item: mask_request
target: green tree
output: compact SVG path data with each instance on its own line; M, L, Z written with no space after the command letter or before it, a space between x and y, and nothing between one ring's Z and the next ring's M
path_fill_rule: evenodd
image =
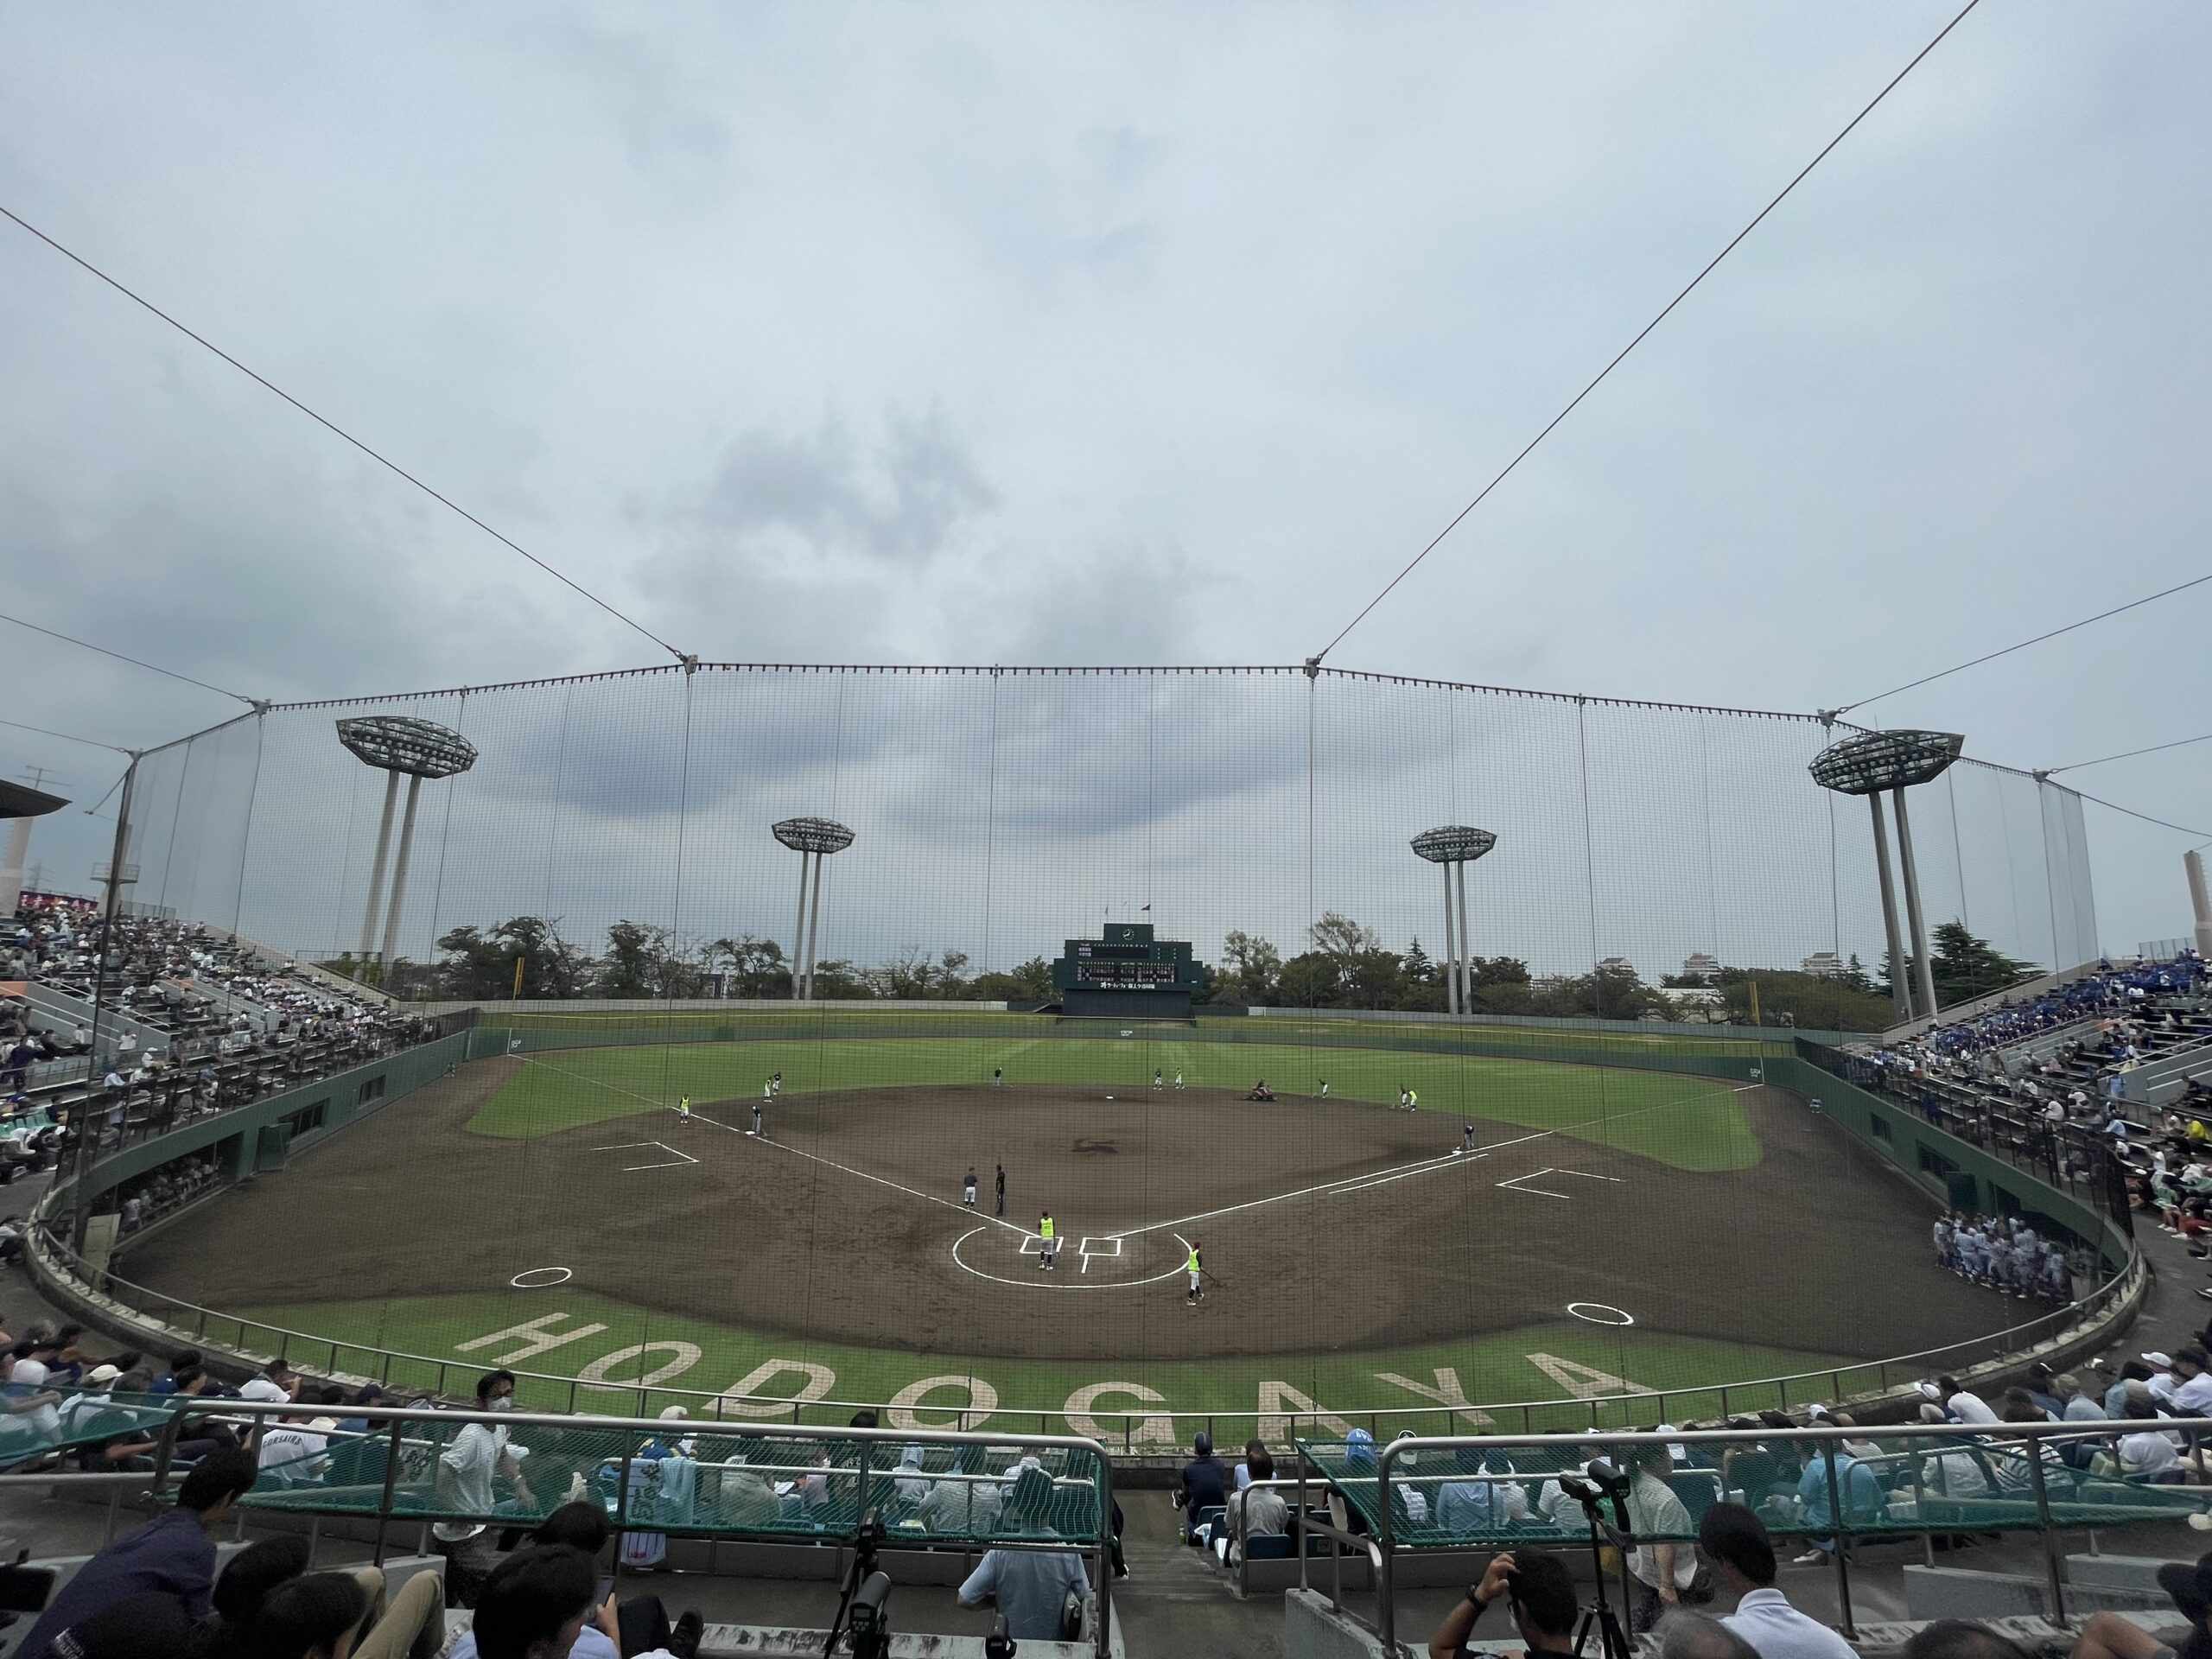
M788 998L791 990L791 975L779 943L758 938L747 932L737 936L719 938L704 948L704 966L710 971L726 974L728 995L737 998Z
M436 941L442 958L435 969L439 989L451 999L476 1001L505 999L514 995L517 963L521 963L521 995L527 999L567 999L582 995L594 964L558 932L558 919L521 915L503 922L486 933L472 924L450 930Z
M1955 920L1939 925L1933 932L1931 967L1939 1007L1974 999L2037 976L2043 970L2034 963L2009 957L1971 932L1961 921Z
M1053 995L1049 962L1039 955L1009 970L984 973L969 982L965 995L976 1000L1001 1001L1014 1004L1049 1001Z
M607 936L607 951L600 963L597 989L600 995L612 999L648 999L693 994L696 988L683 988L685 976L673 948L669 929L623 919L609 926Z
M1216 993L1223 1000L1248 1007L1271 1005L1279 995L1278 982L1283 965L1278 949L1264 938L1234 929L1225 936L1222 957L1222 983Z
M833 959L817 963L812 992L817 1000L870 1000L877 995L868 975L849 960Z
M1750 983L1757 982L1763 1024L1789 1024L1808 1028L1866 1033L1882 1031L1894 1018L1892 1005L1870 988L1853 988L1847 976L1829 978L1783 969L1753 969L1725 966L1713 982L1724 995L1730 1023L1750 1023Z
M1297 1008L1338 1007L1341 969L1337 958L1319 950L1301 953L1281 965L1276 986L1275 1001L1281 1006Z

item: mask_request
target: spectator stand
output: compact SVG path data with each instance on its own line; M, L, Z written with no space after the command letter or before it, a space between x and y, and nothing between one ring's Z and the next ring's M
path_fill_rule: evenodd
M866 1518L880 1519L880 1552L942 1552L961 1564L982 1550L1073 1550L1087 1556L1092 1587L1084 1618L1085 1641L1102 1659L1110 1652L1112 1468L1104 1446L1081 1437L855 1428L823 1428L420 1407L310 1408L296 1403L171 1396L133 1400L131 1414L161 1417L149 1468L110 1473L0 1472L0 1483L141 1491L160 1503L182 1471L177 1451L210 1419L237 1424L246 1441L275 1420L336 1408L367 1426L353 1434L333 1431L324 1452L265 1466L239 1509L374 1523L373 1563L384 1566L393 1527L448 1522L528 1529L563 1503L582 1499L603 1505L613 1529L743 1545L830 1548L840 1569ZM442 1455L469 1427L478 1423L505 1431L521 1452L529 1498L509 1488L489 1511L467 1507L436 1478ZM999 1506L976 1506L960 1527L931 1523L901 1481L964 1481L1006 1490L1029 1468L1042 1469L1054 1488L1043 1527L1024 1526ZM956 1467L965 1447L980 1448L996 1473Z
M2082 1423L2007 1423L1967 1434L1954 1425L1707 1430L1578 1436L1480 1435L1402 1439L1387 1443L1301 1440L1302 1468L1313 1466L1353 1520L1351 1531L1372 1541L1377 1578L1377 1633L1386 1651L1395 1651L1394 1590L1405 1561L1427 1553L1487 1550L1527 1543L1586 1548L1591 1529L1578 1502L1568 1524L1556 1481L1600 1458L1614 1464L1633 1448L1661 1445L1685 1449L1694 1462L1666 1478L1689 1519L1687 1531L1635 1535L1635 1542L1694 1543L1698 1517L1719 1497L1752 1504L1776 1535L1830 1540L1844 1636L1853 1639L1848 1557L1853 1548L1893 1538L1916 1541L1932 1564L1936 1534L2034 1532L2043 1546L2051 1608L2066 1609L2061 1534L2212 1516L2212 1487L2149 1484L2063 1464L2049 1446L2083 1439ZM1798 1499L1727 1488L1719 1468L1727 1450L1812 1446L1822 1503L1815 1513ZM1503 1501L1465 1509L1478 1524L1443 1526L1433 1495L1449 1484L1521 1488L1527 1505L1519 1520ZM2197 1436L2212 1428L2212 1419L2164 1420L2160 1428ZM1857 1480L1858 1452L1871 1441L1879 1450L1864 1459L1872 1481ZM1460 1466L1460 1452L1489 1462L1487 1478ZM1620 1516L1609 1502L1605 1519L1619 1527Z

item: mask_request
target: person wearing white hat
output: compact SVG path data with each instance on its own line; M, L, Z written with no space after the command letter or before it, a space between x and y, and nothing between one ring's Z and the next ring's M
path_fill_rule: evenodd
M113 1403L111 1396L114 1383L122 1373L110 1363L93 1367L84 1377L84 1389L61 1408L60 1419L65 1436L75 1436L79 1431L79 1425L95 1413L109 1408Z
M25 1358L13 1361L11 1368L0 1372L0 1461L17 1461L53 1445L60 1439L60 1391L49 1389L48 1368L39 1361Z

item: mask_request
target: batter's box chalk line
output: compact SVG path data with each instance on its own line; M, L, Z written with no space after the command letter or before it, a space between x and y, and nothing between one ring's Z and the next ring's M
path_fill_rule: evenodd
M621 1166L622 1173L641 1170L697 1164L697 1159L663 1142L652 1141L627 1143L615 1143L594 1148L594 1150L630 1150L649 1148L673 1155L665 1158Z
M1499 1188L1535 1195L1572 1200L1573 1194L1522 1184L1547 1177L1567 1177L1624 1184L1623 1179L1572 1169L1547 1167L1494 1184Z

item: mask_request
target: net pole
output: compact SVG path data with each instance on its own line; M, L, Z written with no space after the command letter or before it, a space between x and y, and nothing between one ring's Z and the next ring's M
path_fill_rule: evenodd
M100 954L94 975L92 1015L90 1027L86 1096L76 1111L78 1135L73 1179L72 1252L81 1261L85 1251L91 1211L89 1178L99 1134L93 1104L99 1085L99 1055L110 965L118 965L117 942L121 891L124 880L133 798L140 756L133 753L122 782L105 898Z

